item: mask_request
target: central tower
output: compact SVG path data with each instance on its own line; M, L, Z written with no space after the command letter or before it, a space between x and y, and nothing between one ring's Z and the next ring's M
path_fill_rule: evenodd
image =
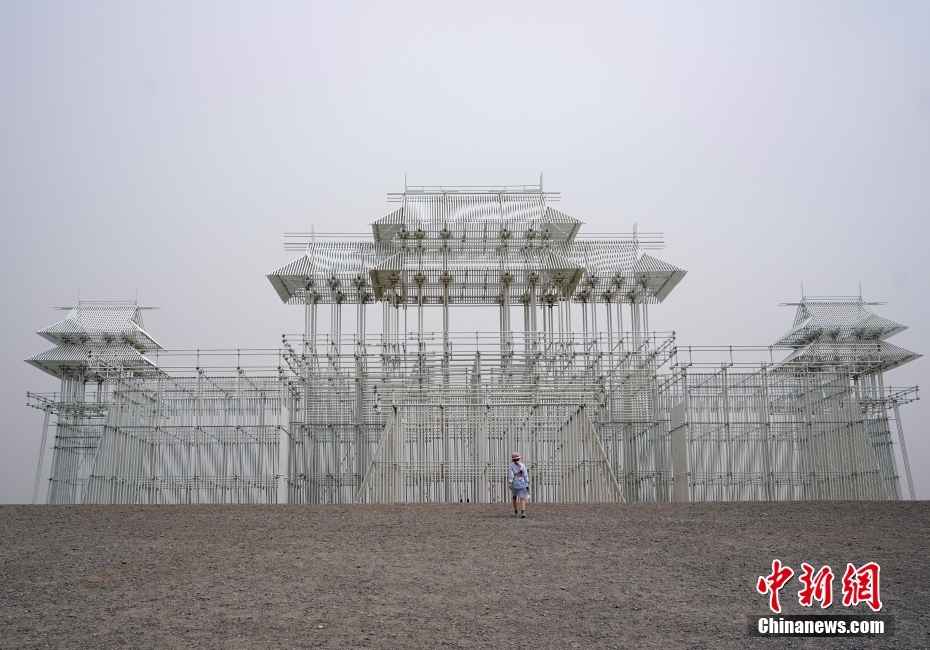
M410 186L387 197L397 208L372 224L371 238L291 234L289 247L298 246L304 255L267 276L283 302L305 306L305 333L292 345L303 389L292 423L305 445L307 500L496 500L504 482L497 473L516 446L535 464L540 497L620 499L622 491L612 466L628 464L622 474L655 483L657 472L646 448L655 444L655 402L652 376L673 348L670 338L648 334L648 305L663 301L686 273L645 253L662 245L658 234L582 237L582 222L553 207L560 195L535 185L486 187ZM461 324L478 323L468 312L485 312L489 306L498 310L498 324L465 331ZM375 334L369 334L367 307L380 302L382 320ZM355 332L344 331L343 306L356 305ZM441 311L441 331L426 328L426 311ZM320 306L329 316L329 330L321 333ZM623 415L625 424L613 423L611 413ZM452 306L463 316L452 321ZM622 443L646 437L652 442ZM638 450L620 460L626 448ZM522 327L513 322L522 310Z

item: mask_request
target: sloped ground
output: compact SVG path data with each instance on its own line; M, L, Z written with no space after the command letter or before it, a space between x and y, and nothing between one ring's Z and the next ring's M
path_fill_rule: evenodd
M930 503L813 503L533 505L527 520L512 519L505 505L470 504L329 506L0 507L0 648L260 648L283 647L364 648L724 648L843 647L930 648ZM747 635L746 614L765 614L767 599L754 591L757 577L768 572L775 556L799 572L801 562L830 565L835 573L833 614L844 614L839 583L846 564L880 563L883 612L896 616L896 635L883 639L761 639ZM794 578L781 593L786 613L820 613L797 605L798 581Z

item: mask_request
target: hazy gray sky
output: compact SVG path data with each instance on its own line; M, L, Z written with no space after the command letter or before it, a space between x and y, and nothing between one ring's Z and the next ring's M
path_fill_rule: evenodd
M769 344L789 328L795 312L777 303L798 300L801 283L811 295L856 294L886 302L877 312L911 327L892 342L930 354L930 308L926 283L930 268L930 2L436 3L63 3L0 3L0 270L4 295L0 350L0 503L29 501L38 454L41 414L25 407L25 391L56 391L57 382L21 361L51 346L33 333L63 317L51 309L83 299L134 299L162 310L146 313L146 327L164 347L275 347L282 332L301 331L300 309L282 306L264 275L297 256L281 249L285 230L362 231L390 210L384 194L402 189L405 172L412 184L532 184L545 171L547 188L563 192L560 209L585 222L587 231L662 230L668 247L657 256L690 271L683 282L649 317L654 328L676 330L681 344ZM930 498L930 407L925 399L902 409L919 497ZM892 385L927 384L926 358L888 374Z

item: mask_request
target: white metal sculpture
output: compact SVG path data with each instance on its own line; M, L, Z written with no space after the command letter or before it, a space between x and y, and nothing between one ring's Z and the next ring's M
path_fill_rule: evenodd
M914 496L898 406L917 398L917 389L886 388L883 373L918 356L885 340L905 327L876 315L862 298L801 298L794 328L769 348L677 348L673 334L649 331L648 307L664 300L686 273L646 253L663 245L656 233L582 237L580 222L551 207L559 196L540 187L410 187L390 197L400 207L372 224L372 237L290 234L288 247L304 254L268 276L281 300L305 309L305 331L270 350L164 350L145 331L135 303L78 303L61 322L39 333L58 347L26 360L63 381L60 394L29 394L30 404L46 412L41 446L54 423L55 443L47 500L51 503L323 503L410 501L492 502L506 500L506 469L510 451L519 450L530 465L534 498L544 501L626 501L796 499L900 499L899 455ZM494 306L499 318L495 329L462 333L454 324L483 306ZM380 325L369 334L369 311L380 302ZM432 332L424 325L430 312L441 314L441 329ZM355 328L343 328L343 311L355 307ZM890 422L894 422L899 452L895 452ZM513 315L522 312L521 328L514 328ZM43 470L40 455L35 498Z

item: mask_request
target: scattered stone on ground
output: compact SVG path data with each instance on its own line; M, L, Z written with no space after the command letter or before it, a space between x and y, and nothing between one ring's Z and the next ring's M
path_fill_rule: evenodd
M514 519L506 505L448 504L310 506L0 506L0 648L600 648L915 648L930 648L930 503L789 502L704 504L533 504L526 519ZM835 604L828 610L799 607L796 576L780 592L785 614L871 613L865 605L843 608L840 582L847 563L878 562L881 567L882 613L895 616L895 635L887 638L767 639L748 635L747 615L767 613L767 598L755 592L758 576L769 573L776 557L799 573L802 562L833 567Z

